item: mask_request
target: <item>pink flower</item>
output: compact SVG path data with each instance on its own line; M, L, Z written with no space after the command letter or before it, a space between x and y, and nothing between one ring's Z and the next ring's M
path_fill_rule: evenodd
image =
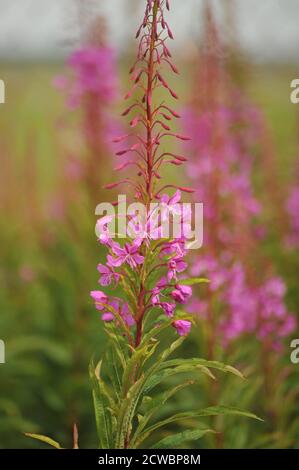
M160 199L160 203L161 202L163 207L167 212L169 214L175 214L180 215L181 213L181 208L179 203L181 199L181 191L177 190L174 195L170 197L166 194L163 194Z
M167 282L165 277L162 277L158 282L154 288L152 290L152 303L153 305L157 305L160 304L160 295L162 290L167 286Z
M191 297L192 293L192 288L189 286L181 285L177 284L175 287L177 288L173 291L171 293L172 298L177 302L182 304L186 303L189 298Z
M110 215L107 215L97 220L96 227L96 233L98 237L98 240L104 245L110 245L110 242L113 235L109 230L109 224L111 224L114 219L114 217Z
M106 266L101 264L99 264L97 268L99 272L101 275L99 282L102 286L106 286L110 285L113 281L117 284L119 280L120 276L118 273L114 272L112 268L110 266Z
M108 297L104 292L95 290L90 292L90 296L92 297L95 302L95 307L96 305L97 310L103 310L105 303L106 305L108 301Z
M171 241L166 243L165 243L161 251L161 256L165 256L166 255L172 256L175 258L182 258L186 255L187 251L185 247L185 240L183 239L175 239Z
M102 314L102 320L106 322L110 322L114 320L115 319L115 315L114 315L112 310L116 311L123 319L128 326L130 327L134 325L135 321L130 311L127 303L119 303L122 301L115 299L117 300L112 300L108 305L112 309L107 311Z
M112 312L106 312L102 314L102 320L105 322L110 322L114 320L114 316Z
M132 269L136 269L137 266L143 263L144 257L138 253L138 251L142 242L142 239L135 239L132 244L126 243L122 249L119 244L114 242L111 245L112 252L115 256L108 255L107 258L109 266L115 267L119 267L126 262Z
M178 280L177 279L177 273L180 273L184 271L187 267L188 266L186 262L181 259L173 259L168 262L168 269L169 269L168 273L167 278L170 283L172 279Z
M134 325L135 323L135 321L130 311L127 303L125 303L122 308L120 312L120 314L124 320L126 324L130 327Z
M191 327L191 323L190 321L182 320L177 320L172 323L173 327L177 330L177 333L181 336L186 336L190 333Z
M176 305L172 303L168 302L162 302L158 305L164 310L165 315L168 317L172 317L174 313L174 311L176 307Z

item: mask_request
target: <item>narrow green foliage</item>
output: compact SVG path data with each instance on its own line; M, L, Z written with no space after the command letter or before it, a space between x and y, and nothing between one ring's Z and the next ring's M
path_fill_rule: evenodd
M191 286L204 283L208 283L210 282L209 279L205 278L187 278L189 279L184 279L180 280L180 284L183 285L187 285Z
M161 440L151 447L154 449L174 449L181 444L188 442L197 440L204 436L208 433L216 433L211 429L200 429L196 430L188 430L166 437Z
M165 404L176 394L191 385L198 386L199 375L203 375L215 380L212 370L235 375L241 378L245 378L238 370L231 366L215 361L208 361L200 358L182 359L168 359L184 341L185 337L180 337L161 351L159 336L169 324L169 320L165 318L165 322L145 333L139 346L135 348L128 348L123 345L120 338L116 338L112 329L107 330L111 341L105 357L110 359L104 371L105 381L102 377L101 362L95 367L91 362L90 369L90 375L92 383L97 428L100 448L139 448L156 431L163 427L173 423L190 422L195 429L170 436L159 441L154 447L164 446L169 447L200 438L213 430L208 428L198 429L198 419L213 416L235 415L258 419L254 414L235 408L223 406L213 407L179 413L167 418L159 418ZM155 387L171 377L179 377L180 373L191 376L179 384L173 384L164 391L153 394Z
M26 436L31 438L37 440L41 441L57 449L62 449L62 448L59 443L52 439L46 436L37 434L29 433L25 433Z
M91 361L90 368L90 375L93 391L93 395L95 414L96 424L99 441L100 448L109 449L112 445L112 418L111 397L108 393L104 386L103 382L100 377L100 364L96 370L94 365Z

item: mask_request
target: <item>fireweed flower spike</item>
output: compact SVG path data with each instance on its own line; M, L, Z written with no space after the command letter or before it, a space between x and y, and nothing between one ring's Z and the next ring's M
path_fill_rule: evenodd
M135 101L124 110L123 115L129 116L132 132L130 139L135 135L136 142L117 152L118 158L129 157L129 164L137 166L138 176L136 180L131 176L108 185L109 190L124 184L133 191L135 199L146 207L146 215L141 228L139 219L134 216L128 217L128 231L123 245L109 238L109 233L99 237L99 241L106 246L108 251L106 263L98 266L101 285L118 286L117 296L97 291L91 293L97 309L101 312L106 331L112 342L106 357L113 362L106 362L114 392L113 399L109 387L100 377L100 363L96 368L93 364L90 369L94 388L95 409L101 409L97 424L101 447L135 448L143 444L154 429L147 426L152 414L150 400L148 407L143 397L159 382L160 370L173 365L165 360L181 343L190 332L193 318L181 309L192 296L192 285L204 281L200 279L186 279L186 240L184 236L184 225L190 214L181 214L182 235L178 238L161 238L161 228L163 216L152 209L151 203L158 201L167 217L180 214L181 192L191 193L193 189L169 184L163 184L160 172L162 165L184 163L188 158L161 149L161 144L167 136L183 142L190 139L186 136L173 133L170 128L172 119L180 117L170 105L156 102L156 92L159 87L165 90L168 100L179 98L164 77L163 67L178 74L167 45L168 39L173 39L173 35L165 17L165 8L170 9L170 2L163 0L147 0L144 18L136 36L139 40L137 60L131 69L132 88L126 95L126 100L136 95ZM183 365L194 374L197 361L209 368L215 366L213 362L193 359L192 366L189 360L178 359L174 361L172 373L179 373ZM178 336L168 348L159 343L159 332L173 326ZM220 407L211 414L225 414L230 412L224 407ZM151 366L147 364L148 359L158 351L158 355ZM107 225L108 218L104 217L98 222L98 226ZM118 144L127 139L128 135L114 139ZM118 170L124 170L127 166L120 163ZM118 377L113 376L112 369L118 371ZM167 189L175 191L170 195L165 193ZM203 435L201 430L195 438ZM135 418L139 414L138 425ZM231 368L232 373L239 373ZM148 234L148 225L151 229Z
M66 106L70 110L69 117L76 110L79 117L79 125L76 129L76 148L70 149L72 160L66 162L65 169L66 176L74 178L74 168L76 164L76 176L83 181L94 205L98 199L101 186L102 166L106 165L108 155L114 153L115 147L112 140L123 131L119 121L111 116L111 109L119 93L116 63L116 55L114 49L108 45L105 36L105 27L101 18L96 18L95 23L87 27L90 37L68 57L66 64L67 70L65 74L55 78L54 85L63 92L66 98ZM82 155L78 151L82 146Z
M194 257L190 272L194 276L207 276L210 282L205 296L201 294L200 301L192 299L191 311L209 323L210 345L209 359L213 358L215 339L219 338L224 345L232 347L233 341L245 334L255 334L259 339L276 348L295 328L296 323L295 318L287 309L284 301L285 289L277 287L283 285L282 280L273 275L274 268L261 251L259 240L265 230L258 218L262 208L254 193L253 176L254 159L252 150L254 142L257 148L260 144L260 119L258 111L244 99L240 91L235 88L223 65L223 61L213 51L220 51L222 47L218 38L209 3L207 3L207 27L205 43L208 47L202 52L201 67L196 76L196 90L199 95L185 111L182 119L185 131L193 138L183 146L190 157L186 166L188 175L196 191L196 198L204 203L206 220L205 245L199 257ZM296 203L296 192L289 202L289 213L295 213ZM215 304L219 306L215 315ZM210 89L211 80L215 85Z
M182 114L184 129L192 138L184 147L190 157L187 166L188 175L192 184L196 189L196 199L204 202L205 214L205 243L200 255L192 259L191 276L206 276L210 281L205 292L201 291L196 300L196 291L187 309L197 316L200 329L205 332L206 354L210 360L217 359L221 343L223 357L243 355L252 337L257 339L255 353L257 363L261 364L261 376L266 394L259 396L266 417L269 412L273 434L278 432L283 434L291 422L292 412L283 412L273 418L273 409L280 410L276 403L285 395L284 386L278 377L288 374L284 366L283 346L287 337L296 330L296 316L289 312L285 300L286 287L281 279L275 275L275 268L261 247L260 238L265 236L265 230L258 217L262 207L256 198L253 181L255 150L261 147L260 114L248 102L240 91L236 89L220 55L213 52L222 50L218 41L216 25L213 20L210 2L205 2L208 9L206 35L197 73L191 103ZM222 387L212 387L208 393L213 402L221 401ZM289 214L295 213L296 196L289 200ZM289 396L285 409L292 410L295 404ZM216 444L222 447L222 437ZM282 429L280 423L288 423Z
M170 123L178 115L171 107L155 102L155 91L162 86L172 99L178 97L163 77L162 67L165 66L175 73L178 73L166 44L168 38L173 39L173 35L165 18L164 9L165 1L147 2L144 20L136 35L140 41L137 59L130 71L133 87L126 96L126 100L139 92L138 98L122 114L130 117L130 125L132 129L141 129L136 135L136 143L127 148L117 151L116 155L121 158L131 153L130 159L116 168L120 171L133 164L138 165L138 181L129 177L117 182L106 185L106 189L113 189L122 184L128 185L134 189L136 199L142 202L148 210L146 224L156 217L149 210L150 204L156 200L160 201L164 210L164 215L180 214L181 191L190 192L190 188L180 188L171 196L163 193L168 187L177 189L175 185L158 185L160 179L159 170L163 164L176 164L176 157L180 164L186 159L160 150L162 141L169 136L179 140L188 140L188 138L171 132ZM175 286L178 274L186 269L187 265L182 256L166 251L168 244L180 242L184 246L185 240L167 240L153 246L142 238L127 241L122 248L118 243L111 241L106 266L100 268L102 276L100 283L110 283L117 275L123 285L128 274L134 278L134 293L137 297L135 303L129 302L132 315L135 320L136 328L134 345L138 346L142 339L144 316L149 316L152 307L151 294L156 290L159 271L168 270L168 284L161 293L165 298L164 304L156 303L155 307L161 307L168 317L175 316L175 308L166 302L167 298L182 304L185 290L190 297L192 291L191 287L186 286L180 290ZM182 331L174 319L172 324L180 336ZM113 140L118 143L124 140L122 136ZM110 271L111 268L121 270L116 273ZM133 228L134 217L130 221L130 227ZM191 326L192 322L185 320Z
M190 431L180 432L154 443L155 448L182 444L185 440L196 440L211 432L210 428L197 427L196 417L235 414L256 418L256 416L232 407L218 406L182 413L173 412L170 419L154 421L155 415L168 399L181 389L195 383L197 374L213 375L209 370L214 368L241 376L240 372L232 367L198 358L168 360L169 355L178 348L190 332L192 317L183 311L182 307L192 294L191 285L202 282L202 279L179 279L180 274L187 268L184 258L186 250L184 237L170 239L136 236L132 238L128 235L123 245L116 242L106 233L98 240L108 249L107 262L98 266L101 286L109 285L109 293L98 290L90 292L96 308L102 317L109 340L104 358L96 364L92 360L90 367L96 422L100 448L137 448L146 446L148 440L158 428L184 419L195 420ZM130 117L132 127L142 129L136 136L137 143L118 157L132 152L132 158L140 166L137 180L130 178L123 180L134 192L135 198L149 208L152 201L159 197L171 212L180 197L179 192L169 197L164 194L165 185L159 186L160 179L159 170L162 164L167 162L168 155L159 149L165 135L180 139L185 138L165 130L176 113L170 106L156 103L156 91L158 87L163 87L171 99L177 95L163 78L162 65L175 71L167 44L167 39L172 39L173 35L165 17L165 8L170 9L170 2L165 0L147 0L144 17L137 34L139 41L137 60L131 70L133 87L128 96L138 91L142 94L124 114L139 113ZM156 387L170 375L173 377L183 372L190 373L192 380L169 386L163 394L155 394ZM106 227L109 221L107 217L98 225ZM163 331L168 335L162 343L160 335ZM150 219L154 216L149 210L145 217ZM161 217L157 214L157 221L161 224ZM173 184L165 187L177 188ZM134 216L130 225L134 227Z

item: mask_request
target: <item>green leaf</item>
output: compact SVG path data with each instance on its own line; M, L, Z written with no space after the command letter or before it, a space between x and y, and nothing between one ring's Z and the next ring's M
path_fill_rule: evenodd
M159 357L152 367L151 367L136 381L128 390L124 400L121 405L117 434L117 448L123 448L126 440L129 441L129 437L132 427L132 422L136 410L145 390L145 386L147 381L154 373L158 369L160 364L184 341L185 337L180 337L169 346ZM141 343L139 347L135 350L128 366L128 370L125 370L124 377L123 390L126 391L127 384L128 380L132 380L132 376L133 368L136 364L136 359L145 355L145 360L148 353L149 345L149 341L153 341L151 337L148 337L146 343ZM152 343L150 346L154 351L157 343ZM139 376L135 373L137 377Z
M164 438L150 448L157 449L172 449L177 448L177 446L185 442L190 441L194 441L199 439L208 433L216 433L211 429L201 429L197 430L187 430Z
M62 449L62 448L59 443L52 439L46 436L42 435L29 433L25 433L26 436L43 442L57 449Z
M202 417L214 416L223 415L235 415L242 416L262 421L261 419L254 414L237 408L225 406L216 406L203 409L199 411L193 411L189 412L179 413L171 417L165 419L154 424L148 428L141 434L136 442L137 447L146 439L156 430L168 424L180 421Z
M208 376L212 379L216 379L209 369L205 367L200 365L186 364L182 364L178 366L171 368L163 369L158 372L150 377L146 384L145 388L145 392L148 393L152 389L157 386L160 382L171 376L173 376L181 373L192 372L194 373L196 371L201 372Z
M122 386L122 372L120 364L120 360L117 360L117 355L113 346L114 345L110 345L107 350L106 355L106 360L108 365L109 363L109 377L111 381L117 400L119 400Z
M129 327L120 314L114 307L108 304L106 306L105 304L105 309L109 312L113 314L115 318L118 322L120 327L121 327L125 334L126 334L127 338L132 340L131 332Z
M188 364L195 367L196 365L214 369L219 370L226 373L231 373L243 379L245 378L242 373L235 368L229 365L227 365L218 361L211 361L203 359L197 358L187 359L183 360L186 365ZM165 368L181 365L183 359L175 359L166 361L161 365L160 369Z
M189 278L187 279L183 279L179 281L179 284L184 285L193 285L205 283L209 283L210 281L209 279L203 278Z
M153 366L139 379L130 387L125 398L122 403L120 412L119 423L117 434L117 448L123 448L125 441L128 437L131 431L133 418L139 402L145 389L146 382L159 367L160 364L184 341L185 337L180 337L169 346L160 356ZM148 351L148 343L142 344L135 351L135 353L138 357ZM131 372L133 366L136 362L132 356L128 368ZM130 374L125 370L124 377L124 382L130 378ZM123 386L126 391L126 381ZM155 342L152 347L156 347Z
M143 338L139 347L141 347L148 343L154 339L156 339L157 335L161 333L163 331L170 326L173 321L173 319L165 319L165 321L160 323L161 324L156 325L149 331L145 334L144 333Z
M132 426L132 421L139 402L141 397L142 392L144 385L144 376L143 376L133 384L130 388L125 399L123 399L121 405L118 417L117 429L116 438L116 448L119 449L125 448L125 444L129 437L131 432Z
M263 420L253 413L234 407L228 406L221 405L217 406L212 406L195 413L196 416L205 416L226 415L233 415L242 416L253 419L263 422Z
M186 338L185 336L181 336L172 343L171 344L160 356L160 357L156 365L158 365L164 362L166 358L174 352L182 343Z
M100 368L101 364L100 362L96 372L92 362L90 365L90 376L92 384L93 395L95 414L97 431L99 439L100 448L111 448L112 442L112 423L110 407L111 405L111 399L104 388L103 383L99 380L100 374Z
M150 399L146 405L146 411L144 415L140 417L139 416L138 425L135 432L130 444L130 448L134 448L134 443L138 436L143 430L150 420L155 413L160 410L163 405L175 394L182 389L187 387L196 383L194 380L185 382L176 386L171 389L164 392L158 396L152 399Z
M126 365L127 357L127 346L125 342L124 344L124 339L117 334L111 324L110 325L106 324L105 330L110 339L111 343L114 347L115 352L117 355L120 361L121 367L124 369Z
M157 422L151 426L147 428L144 432L139 435L135 442L136 448L138 448L142 442L150 436L155 430L160 428L168 424L182 420L195 417L195 413L191 412L188 412L184 413L179 413L171 417Z
M144 345L134 349L130 358L127 362L127 364L124 370L122 381L122 385L123 395L125 397L131 385L139 378L140 372L145 361L147 361L153 354L156 348L158 343L149 344L148 343Z

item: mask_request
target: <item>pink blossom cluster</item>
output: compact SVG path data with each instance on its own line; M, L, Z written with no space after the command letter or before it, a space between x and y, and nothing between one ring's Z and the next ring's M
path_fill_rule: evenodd
M205 229L205 236L210 238L209 228L213 233L213 238L217 237L220 243L234 243L233 238L236 234L235 228L251 217L257 216L260 212L260 205L253 193L250 179L253 160L243 139L236 135L235 127L243 125L237 110L222 106L214 111L206 111L198 115L191 107L184 112L184 125L188 134L191 138L190 145L186 144L194 158L187 163L187 176L196 183L196 200L204 202L204 213L206 222L215 222L220 217L217 213L219 206L227 219L226 227L222 224L211 225L207 223Z
M70 77L66 76L60 76L55 78L55 84L58 88L67 92L67 104L72 109L76 108L82 105L82 100L86 99L86 94L91 93L102 103L108 104L114 101L117 94L117 89L118 85L115 64L115 54L112 48L105 46L95 47L97 46L85 46L73 52L67 60L67 65L72 72Z
M134 216L128 217L128 226L133 238L128 236L122 245L112 239L107 225L112 221L112 216L106 216L98 220L97 225L101 232L99 242L107 248L108 252L106 262L97 266L100 274L99 284L104 287L110 286L117 287L125 279L137 280L146 261L146 248L151 248L151 256L154 256L147 278L147 287L143 293L143 307L145 311L156 309L161 311L169 318L174 317L176 306L186 304L192 294L192 288L179 279L179 274L185 272L188 266L184 259L186 252L186 241L184 237L168 240L160 239L162 218L167 213L171 213L175 210L179 211L179 202L182 194L178 189L172 198L165 194L161 198L165 211L162 216L160 210L150 212L141 228L141 221ZM91 291L91 296L95 302L96 308L102 312L102 318L106 323L121 318L129 328L135 325L135 318L138 305L132 305L118 297L112 296L108 297L103 291ZM180 335L187 335L191 327L191 322L187 320L174 320L172 324ZM131 282L130 286L136 299L138 298L135 282ZM153 228L150 232L146 229L150 223ZM151 245L155 241L155 246Z
M112 140L123 132L122 127L119 122L110 115L108 106L112 106L118 95L119 86L116 65L116 55L114 49L105 45L87 45L76 50L71 54L66 63L69 73L64 75L57 76L54 81L54 86L62 91L66 94L66 102L69 109L72 110L80 108L83 112L84 116L84 132L88 147L93 151L97 153L99 158L103 144L109 150L114 151L112 145Z
M284 283L280 277L270 277L260 285L250 285L246 271L241 261L235 260L232 264L226 265L224 259L218 260L208 254L190 268L193 276L207 276L210 281L209 289L221 305L221 310L217 323L217 335L223 339L225 345L244 334L256 335L257 339L271 343L273 347L279 347L282 339L292 333L297 328L295 316L287 311L284 299L286 288ZM196 313L204 319L207 318L207 312L210 307L206 300L194 300L190 306L192 313Z
M179 238L161 238L162 215L153 213L151 206L152 202L157 201L163 205L168 215L174 212L181 197L181 191L191 193L192 189L171 184L164 184L160 171L165 164L180 165L187 159L165 149L166 140L170 138L181 141L188 141L187 137L171 131L172 120L181 116L168 104L168 100L179 98L165 77L164 67L177 75L178 71L174 64L167 42L174 37L164 13L170 9L170 0L147 0L144 16L136 35L139 42L137 57L130 71L132 85L124 100L135 97L121 115L130 117L130 133L114 138L115 143L123 145L115 154L121 160L116 170L121 171L129 167L136 168L136 174L106 185L106 189L114 190L121 185L133 192L132 197L146 208L146 216L141 228L133 216L127 222L131 230L126 235L126 240L122 244L115 241L108 232L99 237L101 243L105 245L108 251L106 262L98 266L101 286L118 286L119 296L108 295L101 291L92 291L91 295L105 322L113 322L122 329L131 345L137 347L141 341L146 322L151 321L158 322L159 311L165 319L169 318L172 325L182 337L190 332L191 324L187 315L176 309L177 305L186 304L192 293L192 287L178 277L187 269L184 259L186 252L186 242L183 235ZM109 224L109 216L97 222L102 227ZM148 229L155 217L158 222L154 231ZM170 196L166 190L173 188L177 191ZM156 101L163 93L166 95L164 101Z
M78 110L79 121L75 123L75 147L64 152L66 156L63 161L61 172L64 176L64 181L82 181L94 205L98 200L102 175L102 165L106 164L107 155L112 155L115 150L113 139L124 132L121 123L111 115L111 109L118 94L118 77L116 67L116 54L112 48L101 42L95 45L89 44L81 47L73 52L66 62L67 70L65 74L55 78L54 85L66 95L66 103L69 110ZM70 194L69 200L74 200L76 194L71 194L72 188L68 188L68 192L64 189L59 195L60 205L54 200L51 204L51 210L60 219L65 211L64 207L59 208L67 203L66 196Z
M261 208L252 188L252 168L254 162L250 147L257 137L256 118L251 124L252 112L246 117L246 109L234 106L228 108L221 105L210 111L199 112L191 107L184 113L184 123L186 130L192 139L186 144L188 151L193 157L187 166L188 175L196 190L196 200L203 202L205 222L204 241L204 256L194 260L191 275L204 275L210 280L209 289L210 294L205 298L193 302L191 306L192 312L197 313L205 318L209 318L208 312L211 308L211 298L216 298L220 309L212 313L216 318L216 334L227 344L241 335L247 333L254 334L262 341L271 341L273 348L296 328L295 317L288 312L284 301L285 287L281 279L272 275L264 266L263 255L258 253L257 241L264 236L264 227L259 224L258 218ZM295 196L290 205L290 209L294 208L296 201Z

